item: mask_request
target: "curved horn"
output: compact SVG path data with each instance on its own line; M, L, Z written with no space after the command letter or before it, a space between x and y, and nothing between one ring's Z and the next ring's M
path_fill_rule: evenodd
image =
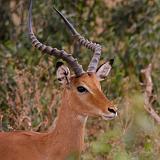
M54 9L58 14L62 18L66 25L69 29L73 35L74 36L78 39L77 40L80 44L81 45L85 46L86 48L91 49L94 53L89 65L88 68L87 72L96 72L97 67L100 59L101 53L101 47L102 49L101 45L94 43L86 39L78 33L71 23L64 17L60 11L59 11L54 7L53 7Z
M63 50L58 50L57 48L53 48L49 46L45 45L38 41L38 40L34 34L33 32L32 25L32 0L30 0L29 15L29 22L28 24L29 36L32 42L32 46L33 46L44 53L46 53L53 56L60 58L64 60L70 65L74 72L75 72L76 76L79 76L84 73L82 66L79 64L78 63L77 59L73 58L74 57L70 54L69 54Z

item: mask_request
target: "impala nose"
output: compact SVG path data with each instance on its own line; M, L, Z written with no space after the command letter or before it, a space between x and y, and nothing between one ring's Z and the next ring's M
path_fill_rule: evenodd
M112 108L108 108L108 111L114 114L117 114L116 110Z
M117 115L117 108L116 107L112 108L110 108L112 107L108 108L107 114L106 112L102 114L102 118L106 120L109 120L115 118ZM109 112L109 113L108 114L108 112Z

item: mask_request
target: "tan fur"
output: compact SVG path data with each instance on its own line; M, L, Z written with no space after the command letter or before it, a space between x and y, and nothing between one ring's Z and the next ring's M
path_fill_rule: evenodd
M100 84L97 79L95 74L87 74L87 73L78 78L72 76L71 81L70 87L65 88L63 92L62 100L61 105L59 109L57 119L54 128L50 131L46 133L28 132L18 132L0 133L0 160L67 160L70 156L76 157L76 159L79 159L81 151L83 150L85 124L88 116L100 116L103 112L107 113L108 106L113 108L113 104L105 97L101 90ZM92 92L85 95L81 95L77 92L76 87L84 83Z

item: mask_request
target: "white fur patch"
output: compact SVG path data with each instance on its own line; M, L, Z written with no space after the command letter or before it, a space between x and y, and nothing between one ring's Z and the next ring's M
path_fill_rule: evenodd
M58 81L62 84L68 84L70 81L70 73L69 68L64 65L60 65L62 66L58 67L56 74Z
M101 67L97 70L96 75L99 81L104 80L108 75L112 67L111 66L109 61L107 61L107 62L100 66Z

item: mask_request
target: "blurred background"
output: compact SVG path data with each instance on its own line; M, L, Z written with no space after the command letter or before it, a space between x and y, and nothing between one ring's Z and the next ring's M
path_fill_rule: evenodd
M160 67L160 0L60 0L33 0L33 25L34 31L41 42L68 51L78 58L79 62L86 68L92 55L90 51L78 45L68 31L62 21L52 9L53 4L69 19L81 34L92 41L100 43L103 47L103 51L100 63L103 63L106 59L115 58L115 62L112 71L108 78L102 83L102 87L106 95L118 105L118 116L115 120L109 121L105 121L100 118L88 118L85 141L86 145L86 149L82 156L82 160L160 160ZM55 76L55 66L57 59L41 53L32 47L27 34L27 25L29 0L0 0L0 100L0 131L27 130L43 132L50 128L57 114L57 109L61 99L60 86L57 82ZM144 70L151 64L149 75L145 77ZM147 95L147 85L153 87ZM153 80L149 84L147 78Z

